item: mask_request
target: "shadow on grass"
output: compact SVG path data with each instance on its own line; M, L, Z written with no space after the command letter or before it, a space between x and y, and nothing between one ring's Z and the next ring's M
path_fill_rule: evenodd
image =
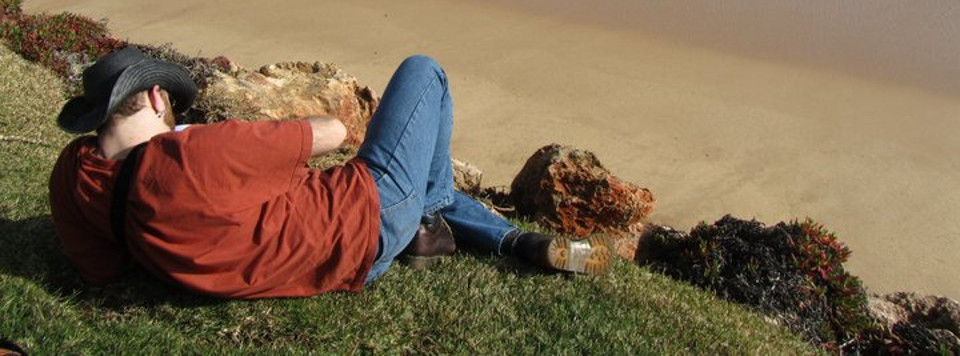
M131 307L148 307L164 304L169 304L181 307L192 307L213 305L225 302L225 300L200 295L169 284L153 276L141 268L134 268L114 283L104 286L97 286L85 282L62 251L53 222L50 215L44 215L18 220L11 220L0 216L0 247L0 274L20 277L34 282L49 293L61 299L71 299L79 303L98 308L104 308L118 311Z
M55 227L49 214L17 220L0 217L0 247L0 274L20 277L34 282L50 294L62 299L71 299L81 304L93 307L119 311L132 307L149 307L165 304L182 307L208 306L224 303L228 300L206 296L191 292L157 278L142 268L135 267L114 283L104 286L93 285L85 282L78 271L62 251ZM512 274L519 278L524 278L556 273L567 274L546 269L509 257L494 256L489 252L460 243L458 253L466 254L504 274ZM376 283L367 287L375 289Z
M508 274L512 274L519 278L526 278L530 277L555 274L570 277L574 277L573 273L552 270L544 267L534 265L528 262L522 261L514 257L506 256L495 256L490 252L470 245L457 240L457 252L471 256L480 262L497 270L501 273Z

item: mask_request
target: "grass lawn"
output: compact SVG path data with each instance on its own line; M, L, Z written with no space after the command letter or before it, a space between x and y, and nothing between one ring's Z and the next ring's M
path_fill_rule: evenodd
M808 354L819 352L782 328L764 321L762 317L697 289L621 260L608 276L592 277L551 274L507 260L462 252L432 271L416 271L398 265L361 294L337 293L302 299L273 299L254 301L228 301L198 296L161 283L143 272L134 271L121 283L102 288L85 285L61 253L49 213L46 184L53 161L71 137L57 129L54 120L65 99L61 83L53 74L0 46L0 209L0 338L11 339L36 354L193 353L355 353L360 352L490 354L647 354L651 353Z

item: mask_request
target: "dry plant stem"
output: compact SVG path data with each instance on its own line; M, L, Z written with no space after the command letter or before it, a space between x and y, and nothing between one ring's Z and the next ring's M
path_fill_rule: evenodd
M53 145L45 141L38 139L20 136L0 135L0 142L20 142L24 143L40 145L49 147Z

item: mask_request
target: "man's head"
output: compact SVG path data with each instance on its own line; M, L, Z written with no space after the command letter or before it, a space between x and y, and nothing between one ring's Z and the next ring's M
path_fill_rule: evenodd
M98 131L103 128L109 126L110 122L120 120L133 115L142 110L150 108L157 112L157 117L163 120L166 125L172 128L176 125L176 119L172 108L174 107L168 92L156 85L154 87L131 95L117 106L116 110L108 117L107 121L98 128ZM158 107L163 108L158 110Z
M154 100L165 100L166 108L173 108L166 113L163 119L172 121L173 112L183 112L191 106L196 96L197 88L184 68L176 64L150 58L135 48L129 47L103 57L83 73L84 95L72 99L65 104L58 118L58 122L61 128L72 133L85 133L98 128L114 115L138 111Z

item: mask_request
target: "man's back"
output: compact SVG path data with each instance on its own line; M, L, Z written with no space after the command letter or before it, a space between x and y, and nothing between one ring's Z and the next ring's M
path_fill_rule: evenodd
M115 239L109 229L110 197L119 162L98 156L95 139L87 137L77 139L63 151L51 177L51 206L66 252L89 280L102 283L114 278L130 266L130 256L153 273L197 291L218 296L243 298L310 295L333 290L359 290L375 255L379 230L377 190L362 162L356 160L328 172L310 171L304 166L311 153L312 138L309 124L304 121L241 123L228 121L220 124L192 127L182 132L157 135L145 147L129 193L126 222L127 246Z

